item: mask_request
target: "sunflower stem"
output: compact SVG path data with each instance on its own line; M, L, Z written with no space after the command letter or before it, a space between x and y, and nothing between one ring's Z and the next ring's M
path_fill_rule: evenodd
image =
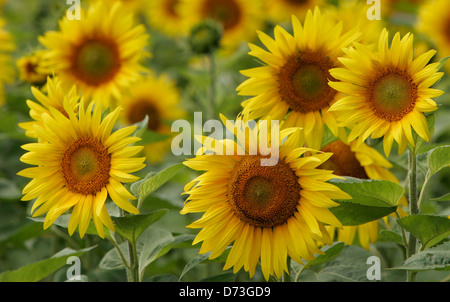
M216 82L215 73L216 75L215 57L214 59L215 53L213 49L208 55L209 63L209 78L210 82L209 93L210 93L209 98L208 119L213 119L215 115L215 80Z
M419 213L418 201L417 180L417 164L416 160L417 160L415 149L411 148L409 151L408 161L409 179L409 215L415 215ZM409 233L408 236L407 259L417 252L416 251L417 239L413 234ZM416 272L407 271L407 282L415 282Z

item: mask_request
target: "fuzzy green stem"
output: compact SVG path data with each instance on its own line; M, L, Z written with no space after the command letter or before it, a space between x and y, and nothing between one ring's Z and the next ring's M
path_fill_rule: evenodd
M417 180L417 159L416 155L415 150L410 149L409 154L408 160L409 180L409 215L415 215L419 213L418 201ZM411 257L416 251L417 239L413 234L409 233L408 237L407 258ZM411 282L415 281L416 273L417 272L407 271L407 281Z
M209 119L213 119L215 115L215 91L216 79L215 74L216 76L215 56L215 52L212 50L208 55L210 65L209 72L210 87L209 88L210 92L209 101L209 108L208 117Z

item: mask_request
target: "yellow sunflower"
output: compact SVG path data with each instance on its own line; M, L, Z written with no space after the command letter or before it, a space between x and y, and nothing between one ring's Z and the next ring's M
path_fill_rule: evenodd
M188 33L188 28L184 26L183 19L179 11L180 0L154 0L145 2L146 6L144 12L150 27L160 31L165 34L174 37L185 35Z
M383 20L369 20L367 16L367 11L369 7L365 1L355 0L339 0L336 5L328 5L324 7L324 14L335 22L343 21L343 28L344 32L358 27L362 34L358 42L365 44L375 44L378 40L379 34L382 30L385 23Z
M279 1L264 0L265 11L268 15L268 19L277 24L290 21L293 14L302 21L305 17L308 10L313 9L317 6L320 8L326 4L326 0L277 0Z
M398 179L395 176L389 169L392 168L392 164L373 148L365 144L358 145L355 140L350 143L346 143L341 140L337 140L321 148L322 152L329 152L333 154L330 159L318 167L326 169L332 170L334 174L341 176L346 176L364 179L386 180L399 183ZM338 230L334 227L328 227L331 236L334 237L334 234L337 230L337 240L351 245L354 241L356 233L358 233L359 242L362 247L368 250L371 242L375 242L378 237L378 219L364 224L355 226L343 226L343 228ZM406 206L407 200L403 195L400 205Z
M120 2L125 10L127 10L136 14L136 15L144 10L145 4L145 2L152 1L154 0L107 0L109 1L101 0L89 0L88 4L91 5L96 2L106 2L110 5L113 5L114 2Z
M450 56L450 12L448 8L449 3L445 0L434 0L432 1L428 1L421 5L419 9L416 27L419 32L426 35L427 39L433 42L441 57ZM450 72L450 64L446 63L446 69Z
M161 134L171 136L171 130L170 126L171 122L185 117L186 113L180 104L181 96L175 82L166 75L157 76L153 74L149 74L136 83L126 96L119 101L119 105L124 108L122 115L122 121L128 125L140 122L148 115L148 129ZM144 151L149 162L155 163L159 163L170 149L171 143L171 138L145 145Z
M256 37L255 33L257 29L261 29L263 25L263 17L262 4L261 0L180 0L179 12L184 20L186 29L190 29L201 22L207 19L213 19L219 22L223 28L223 36L221 42L222 46L226 49L233 49L242 42L252 40Z
M46 79L50 74L46 73L43 69L43 62L45 54L45 51L41 50L37 50L32 53L28 55L24 55L17 60L16 65L19 71L19 77L21 81L27 82L31 84L41 84L45 83Z
M262 32L258 32L261 42L267 47L268 51L249 43L251 50L249 54L268 64L264 66L241 71L248 79L238 86L239 95L254 96L242 102L244 118L251 120L260 118L267 119L284 120L284 127L290 127L295 126L303 128L306 142L308 146L314 149L320 149L325 123L335 136L343 137L345 133L344 129L339 129L334 113L328 111L329 106L339 99L339 93L329 86L327 82L331 77L328 70L341 65L337 59L343 49L360 36L356 29L342 34L342 23L335 24L316 7L313 13L308 11L303 27L297 17L292 16L293 36L280 26L276 26L274 32L275 40Z
M102 120L100 107L91 102L86 109L81 101L77 115L70 109L66 98L64 105L67 116L53 107L49 107L50 114L42 113L42 124L35 126L36 133L43 139L44 143L30 143L22 146L28 152L23 155L20 160L36 167L26 168L17 174L32 179L23 189L23 200L27 201L36 199L31 210L34 217L46 213L44 228L48 228L60 215L72 209L68 226L68 231L71 236L78 226L80 237L83 237L92 218L99 236L104 237L104 226L113 231L114 226L106 208L106 202L108 195L117 206L130 213L137 214L138 210L128 201L136 198L121 184L135 181L139 178L130 174L143 168L145 158L136 158L135 155L142 150L142 146L129 146L141 139L134 136L128 136L135 131L136 127L130 126L111 133L121 109L117 108Z
M209 137L202 137L203 146L194 158L187 160L184 164L192 169L205 172L185 186L185 194L189 194L181 214L200 212L205 212L201 218L187 227L201 229L192 244L202 242L200 253L211 252L210 260L222 254L228 246L232 244L224 268L228 269L233 267L234 274L243 267L253 277L259 259L263 274L266 280L273 274L280 277L284 271L288 271L286 260L288 256L295 261L302 263L304 259L309 261L322 252L317 248L316 241L329 244L331 239L324 227L324 223L338 227L342 225L328 208L338 205L332 199L349 198L348 194L326 181L337 177L330 171L316 168L329 158L332 154L320 152L307 156L312 149L299 147L303 145L298 127L280 130L278 137L261 135L263 128L259 122L251 128L239 117L233 126L222 116L223 123L237 139L216 140ZM280 151L271 165L264 164L268 151L257 147L262 140L265 146L275 147ZM234 150L233 156L229 150ZM274 154L271 149L270 156Z
M141 76L141 72L145 70L141 61L147 53L143 50L147 43L148 36L143 24L135 25L134 16L130 11L124 10L120 1L108 6L104 1L97 1L86 10L81 10L81 21L73 21L63 18L59 23L60 31L48 31L44 36L39 37L39 41L48 48L47 57L49 71L59 76L63 84L69 86L76 85L85 98L98 100L107 105L113 100L121 97L121 91L127 88Z
M409 143L414 146L414 143L411 126L422 139L429 141L430 136L428 127L424 113L432 112L437 109L436 104L431 98L441 95L442 91L430 87L434 84L443 76L443 72L437 72L439 63L427 64L437 51L431 50L414 59L413 50L413 35L408 33L401 40L398 32L394 37L389 48L388 33L385 28L379 37L378 51L371 51L364 45L357 43L352 47L345 50L347 57L340 59L345 67L333 69L329 73L340 82L329 81L330 86L346 95L331 106L330 111L338 114L338 120L341 126L345 126L352 129L347 140L352 141L357 138L360 145L367 137L378 138L383 137L383 144L385 155L389 156L394 140L399 144L398 153L402 154Z
M5 99L4 86L5 83L10 83L13 81L15 73L12 64L12 60L11 53L15 48L15 44L12 35L4 28L5 24L4 20L0 18L0 68L1 72L0 73L0 107L4 103Z
M66 116L69 116L65 109L70 109L71 111L76 113L78 108L78 103L80 98L74 85L70 90L63 89L61 82L57 77L52 78L48 77L45 87L46 95L42 91L35 87L32 87L31 90L33 95L39 103L31 100L27 100L27 104L30 109L29 114L33 121L24 122L18 124L21 128L25 130L25 133L28 137L40 139L35 129L35 126L42 126L42 114L46 113L50 114L50 109L51 107L57 110ZM63 105L66 101L66 106Z

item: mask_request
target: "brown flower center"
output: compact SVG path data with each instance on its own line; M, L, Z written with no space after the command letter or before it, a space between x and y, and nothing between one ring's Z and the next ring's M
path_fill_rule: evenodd
M257 155L247 155L240 160L235 166L228 184L228 188L230 199L230 203L236 215L243 221L257 227L272 227L283 224L292 216L294 215L300 199L300 186L298 182L298 178L288 164L281 160L274 166L261 166L260 162L262 157Z
M241 19L241 8L239 4L234 0L206 0L202 9L202 15L216 20L222 24L225 31L233 28L238 25Z
M281 97L289 106L292 110L303 113L319 110L328 107L337 92L328 85L328 79L333 80L329 72L333 65L329 58L323 55L319 52L314 52L306 51L290 57L284 66L280 68L279 77L279 86Z
M319 168L328 170L332 170L335 175L352 177L364 179L368 179L365 169L361 166L354 153L348 145L339 140L322 147L321 151L328 152L332 152L333 154L330 159L325 162L319 166Z
M70 191L86 195L94 195L109 183L111 163L111 157L107 150L102 143L92 138L81 137L70 145L63 155L61 166L63 176L67 187Z
M401 120L403 117L414 109L415 104L417 97L417 86L414 82L409 74L395 68L389 68L377 74L374 80L370 82L367 95L367 99L373 112L380 118L390 122Z
M148 129L154 131L158 130L161 123L160 114L158 108L147 100L143 99L135 102L129 109L127 119L131 124L140 122L144 119L147 114L148 116Z
M74 47L71 57L71 72L80 80L89 85L97 86L109 81L116 75L120 67L120 58L117 44L113 41L103 38L89 38Z

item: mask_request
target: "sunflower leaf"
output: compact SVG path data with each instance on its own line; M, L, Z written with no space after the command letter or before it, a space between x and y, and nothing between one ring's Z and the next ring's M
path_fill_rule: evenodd
M142 233L151 225L163 217L168 211L167 209L161 209L150 213L135 215L130 215L122 217L112 217L114 224L115 222L116 232L131 242L137 242Z
M134 195L138 195L140 202L141 202L150 194L159 188L171 179L182 170L185 166L182 164L176 164L156 173L154 172L149 172L146 177L134 183L133 184L130 189Z
M398 266L391 269L398 270L423 271L428 270L437 270L450 271L450 241L445 242L445 243L417 253L413 255L407 259L399 266Z
M450 235L450 220L446 217L441 216L425 215L411 215L399 219L398 223L404 228L420 240L422 244L422 249L428 248L438 243Z
M447 146L441 146L433 149L428 152L429 156L428 157L428 162L429 166L430 176L436 173L442 169L446 167L450 167L450 145L445 145Z
M67 259L72 256L78 257L91 250L95 248L95 246L79 250L74 250L67 248L59 252L53 256L47 259L28 264L19 268L15 270L9 271L4 272L0 274L0 282L37 282L55 272L62 267L67 264Z
M344 180L336 179L329 181L351 196L353 199L343 200L336 200L340 205L336 207L330 208L332 212L341 222L345 226L358 225L379 219L392 213L396 210L397 204L403 194L403 188L399 185L393 182L384 180L368 180L348 177Z
M385 180L361 179L349 177L345 177L345 179L333 179L329 181L351 196L353 199L341 200L351 203L372 207L395 207L399 201L403 194L403 189L400 185L390 181Z

